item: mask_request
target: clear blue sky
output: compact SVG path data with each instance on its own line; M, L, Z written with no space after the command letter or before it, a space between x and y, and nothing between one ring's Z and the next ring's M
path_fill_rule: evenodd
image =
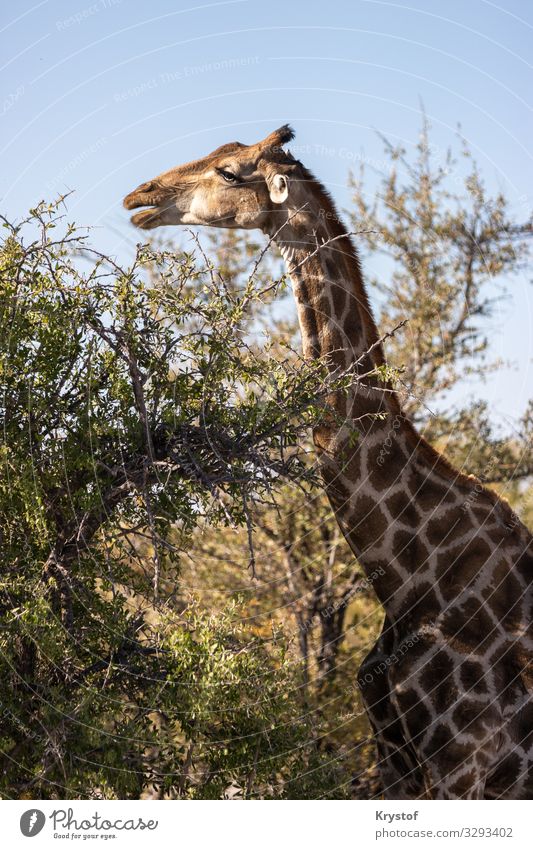
M92 238L98 247L125 257L137 239L120 199L140 181L233 139L250 143L288 120L298 132L292 149L328 186L342 208L348 202L346 182L348 168L362 156L379 162L383 151L376 130L409 146L416 142L422 99L433 126L433 140L444 148L452 141L458 121L476 155L490 187L504 189L520 217L526 217L532 198L531 121L533 6L528 0L447 0L412 0L406 4L381 0L284 0L231 0L209 4L187 0L88 0L22 0L15 4L2 4L0 28L1 83L0 192L2 212L18 217L38 200L72 188L69 218L98 227ZM492 353L516 364L488 385L474 387L476 394L491 401L497 421L511 423L521 411L533 385L533 291L526 274L512 282L512 299L492 323ZM385 273L385 266L372 261L367 273Z

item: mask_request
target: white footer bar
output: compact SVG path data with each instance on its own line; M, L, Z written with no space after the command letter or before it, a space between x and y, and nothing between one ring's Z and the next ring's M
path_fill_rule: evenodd
M511 849L529 849L533 844L533 802L497 801L456 802L288 801L213 802L209 801L40 801L3 801L0 808L2 819L1 844L7 847L40 847L81 845L128 847L188 847L206 847L218 849L327 849L331 846L340 846L344 849L366 849L371 846L421 848L456 847L507 847Z

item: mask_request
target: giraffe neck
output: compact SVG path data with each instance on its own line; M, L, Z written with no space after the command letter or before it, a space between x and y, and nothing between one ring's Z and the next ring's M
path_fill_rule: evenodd
M356 252L326 193L319 186L318 197L312 194L292 212L288 212L288 222L275 238L288 268L297 305L304 357L310 359L323 358L334 373L347 369L353 371L355 378L350 392L332 392L328 397L328 405L335 415L327 418L313 433L328 496L347 541L367 572L382 603L390 610L392 596L398 584L409 581L409 572L391 557L398 526L382 503L385 488L393 496L405 486L410 463L406 431L414 432L402 413L395 393L375 373L375 368L384 364L383 352L367 298ZM386 462L380 465L381 453L390 432L394 436L394 447L385 456ZM408 510L405 519L414 533L417 516ZM389 480L394 486L394 491L387 487Z

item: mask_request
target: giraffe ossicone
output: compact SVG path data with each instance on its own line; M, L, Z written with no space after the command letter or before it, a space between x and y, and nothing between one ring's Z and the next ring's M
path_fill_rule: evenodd
M426 442L403 413L393 388L371 376L348 393L332 393L328 402L337 413L315 430L314 439L330 503L346 539L366 571L387 614L380 638L360 668L359 682L377 743L380 769L386 798L533 798L533 631L533 538L507 505L475 478L461 474ZM164 172L129 194L123 202L127 209L144 208L131 219L140 229L187 224L261 230L275 241L287 263L298 311L305 358L324 358L332 369L354 368L354 373L368 375L385 362L354 247L324 186L283 147L294 137L287 124L255 144L227 143L207 156ZM351 436L353 419L362 435L354 447ZM339 414L348 424L339 427Z

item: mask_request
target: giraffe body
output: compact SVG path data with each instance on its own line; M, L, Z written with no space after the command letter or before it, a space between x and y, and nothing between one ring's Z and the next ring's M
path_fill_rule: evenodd
M507 505L475 479L456 470L422 438L402 412L397 396L376 372L385 362L365 290L356 252L327 192L308 170L281 147L293 134L286 126L255 145L228 144L201 160L168 171L131 193L124 201L127 208L151 205L131 219L141 228L184 223L262 229L278 244L291 276L306 358L323 358L335 375L348 368L356 378L349 392L332 392L327 402L335 414L313 432L328 497L344 535L369 576L387 615L381 636L361 667L359 682L368 715L375 732L385 796L392 798L533 798L533 676L531 671L533 600L533 544L531 536ZM354 427L361 435L354 446Z

